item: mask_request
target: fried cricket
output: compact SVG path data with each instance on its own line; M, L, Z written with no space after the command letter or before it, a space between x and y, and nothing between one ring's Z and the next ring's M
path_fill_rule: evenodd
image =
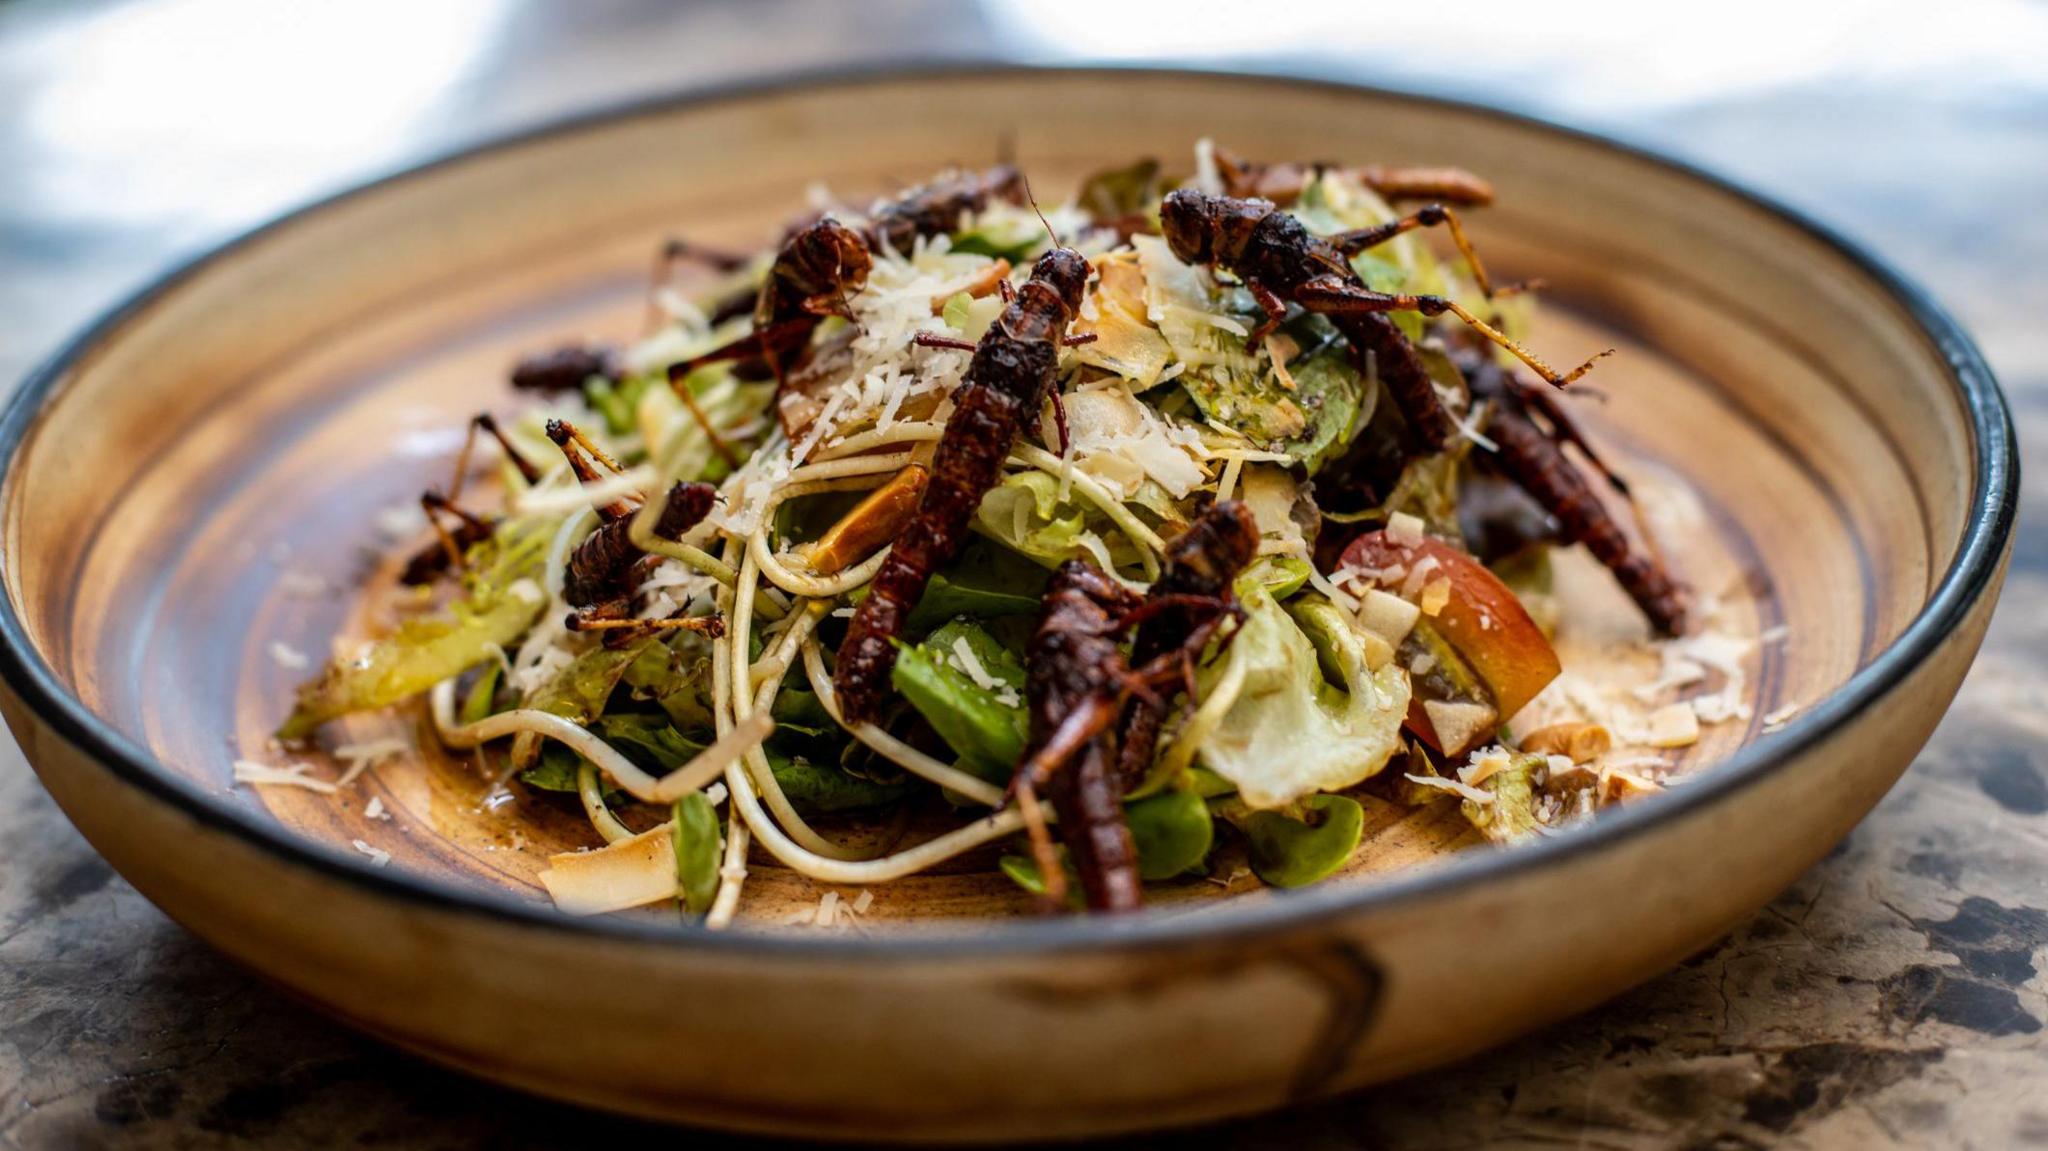
M979 342L933 458L929 479L915 515L906 524L859 605L840 651L834 679L842 713L850 724L874 719L896 655L893 644L937 567L957 556L976 508L1000 478L1004 461L1027 420L1034 419L1054 379L1059 347L1079 307L1089 273L1087 261L1070 249L1055 248L1037 261L1031 276Z

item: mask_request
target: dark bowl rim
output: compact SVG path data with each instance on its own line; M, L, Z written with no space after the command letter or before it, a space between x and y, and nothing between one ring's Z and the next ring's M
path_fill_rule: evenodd
M1995 587L2016 518L2019 467L2015 434L2005 399L1979 349L1931 295L1836 230L1796 209L1684 161L1612 137L1470 101L1282 71L1209 69L1182 63L1043 66L1020 62L881 63L691 89L583 111L452 150L292 209L188 259L97 317L30 373L0 413L0 492L4 494L49 397L76 364L145 308L230 254L334 205L474 159L610 123L802 89L988 76L1177 76L1219 83L1313 88L1440 108L1598 147L1686 176L1704 189L1741 200L1800 230L1846 260L1900 305L1943 360L1967 411L1975 460L1971 513L1953 560L1919 613L1894 641L1832 693L1763 742L1751 743L1673 794L1604 816L1589 828L1509 851L1478 853L1370 883L1307 888L1203 916L1069 917L891 935L853 936L705 928L616 917L574 918L536 902L379 868L282 827L259 812L226 803L170 770L84 707L36 651L11 595L0 595L0 676L38 718L122 780L206 825L372 896L397 899L427 910L479 916L511 926L642 943L792 959L932 960L1016 957L1076 949L1129 949L1224 943L1251 935L1306 929L1354 914L1448 895L1514 873L1557 867L1697 812L1729 793L1756 784L1841 730L1906 678Z

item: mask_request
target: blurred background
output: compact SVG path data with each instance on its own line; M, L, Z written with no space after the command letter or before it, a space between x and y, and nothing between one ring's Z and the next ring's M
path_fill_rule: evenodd
M18 0L0 6L0 305L9 319L0 364L10 378L49 343L154 269L288 207L378 172L539 121L637 98L801 71L902 61L1161 62L1306 73L1482 100L1626 137L1698 161L1805 207L1878 245L1910 270L1961 266L1972 252L2048 258L2048 171L2048 5L2015 0L1940 5L1874 0L1847 6L1728 0L1710 6L1563 2L1360 5L1342 0L1247 5L1216 0L911 0L858 3L678 3L659 0L369 0L284 5L273 0ZM2024 296L1984 281L1958 286L1994 314L1971 317L1986 339L2048 306L2037 280Z
M2011 397L2031 470L2048 459L2048 5L2020 0L1803 5L1757 0L1681 5L1576 1L1383 5L1327 0L1242 5L1214 0L872 0L866 3L477 0L10 0L0 7L0 381L5 388L92 317L163 270L288 207L475 141L618 102L800 72L910 62L1142 63L1305 74L1479 100L1615 136L1687 159L1794 204L1849 234L1930 288L1978 337ZM2009 1145L2048 1141L2048 1111L2039 1106L2048 988L2033 960L2048 932L2048 685L2048 545L2036 486L2027 498L2006 604L1965 694L1921 762L1844 848L1722 945L1613 1005L1446 1074L1196 1139L1271 1146L1475 1146L1501 1137L1527 1146ZM0 1148L60 1145L194 1147L350 1143L457 1147L645 1137L623 1125L499 1093L384 1051L260 987L154 912L77 838L0 736Z

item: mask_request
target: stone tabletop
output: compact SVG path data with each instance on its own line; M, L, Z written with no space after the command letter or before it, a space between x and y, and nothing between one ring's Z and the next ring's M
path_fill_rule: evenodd
M0 375L12 380L97 309L183 254L290 203L423 154L539 118L639 94L829 63L996 54L1038 60L1168 55L1345 77L1504 102L1681 154L1819 214L1920 279L1978 336L2011 399L2028 470L2048 467L2048 79L2048 10L2011 0L1943 8L1873 2L1849 25L1742 1L1682 15L1644 4L1622 17L1566 3L1525 28L1526 6L1460 4L1458 18L1306 3L1287 25L1221 4L977 3L663 5L637 0L558 5L502 0L295 6L208 1L29 3L0 8ZM2048 1147L2048 753L2048 517L2038 485L2024 497L2013 569L1987 644L1953 711L1899 787L1831 856L1729 937L1606 1007L1456 1067L1318 1107L1155 1141L1278 1147ZM359 1038L257 981L175 926L109 870L57 812L10 741L0 744L0 1147L581 1146L677 1136L480 1085Z

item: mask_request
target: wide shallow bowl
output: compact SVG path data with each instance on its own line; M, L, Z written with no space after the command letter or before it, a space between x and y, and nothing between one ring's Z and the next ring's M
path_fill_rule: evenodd
M365 187L267 226L160 283L95 326L28 382L5 413L4 706L6 720L67 815L135 886L202 937L338 1017L429 1057L538 1092L688 1122L816 1136L887 1140L1061 1136L1182 1123L1280 1106L1444 1062L1596 1003L1684 958L1770 898L1838 841L1905 769L1952 698L1989 619L2007 549L2017 483L2012 433L1995 384L1961 332L1924 297L1817 226L1693 171L1612 144L1486 110L1316 83L1160 72L977 71L823 81L671 101L527 135ZM1599 339L1619 343L1598 425L1610 443L1701 492L1716 584L1775 638L1751 658L1757 717L1720 728L1702 753L1721 761L1683 786L1558 839L1130 921L954 918L951 930L713 933L663 920L570 920L534 898L530 848L441 771L380 769L344 801L233 789L230 760L255 753L289 697L289 649L318 651L346 615L376 509L404 500L446 467L449 425L494 401L513 351L574 333L632 334L648 253L671 228L712 243L760 243L821 179L847 193L990 156L1006 136L1044 196L1141 153L1180 158L1204 134L1263 156L1455 163L1492 177L1502 206L1479 215L1477 239L1506 271L1550 279L1545 347L1563 358ZM788 903L818 893L762 862L759 889ZM940 879L899 913L966 911ZM364 795L383 797L398 820L365 821ZM1792 703L1798 718L1767 734L1760 716ZM360 837L394 856L386 868L349 844Z

